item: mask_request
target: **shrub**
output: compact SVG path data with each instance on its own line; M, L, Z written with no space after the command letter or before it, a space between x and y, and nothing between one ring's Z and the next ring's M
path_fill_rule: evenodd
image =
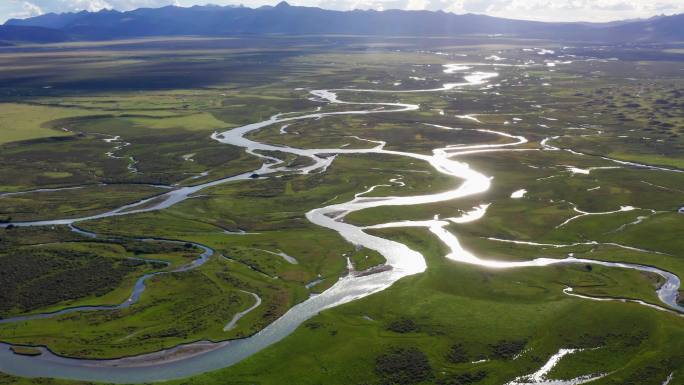
M437 381L437 385L465 385L477 383L481 381L487 377L487 373L483 371L479 371L477 372L460 374L456 375L452 375L448 377L441 379Z
M523 350L526 344L525 340L511 341L502 340L490 346L492 355L495 359L506 360L512 359L512 358Z
M461 343L452 345L449 351L446 356L447 360L452 363L462 363L469 362L468 355L463 345Z
M381 379L382 385L393 385L416 384L427 380L433 377L432 369L426 356L423 352L416 348L411 347L409 348L393 348L376 358L376 362L375 371Z
M403 317L392 321L389 323L386 329L398 333L406 333L413 332L418 330L418 325L410 318Z

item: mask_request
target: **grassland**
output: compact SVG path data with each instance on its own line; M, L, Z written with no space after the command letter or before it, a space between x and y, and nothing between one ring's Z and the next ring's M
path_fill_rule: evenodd
M3 271L2 311L0 315L4 318L21 314L49 312L69 307L89 305L117 305L124 302L129 296L137 279L147 273L180 267L189 263L198 256L199 251L193 248L159 242L145 242L127 239L95 240L77 235L62 227L50 230L17 228L4 231L3 241L0 245L0 261Z
M87 115L89 111L54 107L40 106L12 103L0 103L0 116L2 117L0 121L0 144L18 141L49 137L70 135L67 131L59 131L45 126L45 123L54 120L69 117Z
M557 367L555 374L562 378L571 378L582 374L605 370L619 370L615 379L596 381L603 384L630 383L657 383L665 378L645 370L649 366L657 373L668 373L682 366L678 343L659 345L662 337L681 334L678 317L663 315L635 305L587 302L563 296L561 291L566 283L582 283L633 285L633 278L607 271L587 271L583 268L561 267L539 270L497 272L456 264L443 259L443 252L427 233L391 231L390 237L404 241L429 256L429 270L424 274L403 280L384 292L326 312L308 322L284 342L232 368L176 383L208 384L240 383L258 381L265 384L288 383L315 384L322 379L331 384L392 383L378 367L378 358L397 348L418 349L430 363L426 381L410 381L405 383L459 384L459 377L484 372L484 378L472 383L501 384L520 373L536 371L559 346L598 349L581 354ZM413 326L393 332L398 319ZM287 353L291 358L285 362L277 359ZM460 355L451 353L457 345ZM659 360L661 354L670 358ZM520 352L520 359L512 360ZM476 364L470 362L487 360Z
M684 203L684 174L630 167L602 157L682 169L681 65L675 51L651 47L605 53L598 49L574 48L574 64L545 65L554 59L523 50L533 45L560 50L560 43L455 39L385 39L341 37L335 39L273 37L269 38L150 40L33 47L33 52L0 51L0 64L7 79L0 100L9 113L0 122L0 185L3 192L26 192L0 196L0 219L26 220L85 216L153 196L170 188L191 185L258 169L262 161L241 149L212 141L210 134L289 111L337 111L354 109L309 100L308 89L350 87L401 90L438 87L461 78L443 73L442 63L479 62L494 54L515 62L538 61L536 68L490 66L500 74L493 88L472 87L451 92L371 94L339 91L344 100L419 103L418 112L335 117L291 123L282 134L279 124L250 134L250 140L302 148L366 148L375 145L353 137L387 142L386 149L426 154L447 145L504 144L512 139L477 130L498 130L530 139L519 151L462 155L459 159L492 178L492 189L472 197L435 204L367 209L345 217L347 223L371 225L393 221L456 217L475 206L489 204L486 215L477 222L449 226L466 249L483 258L508 260L575 257L653 265L684 277L684 218L674 211ZM50 319L0 325L0 341L22 345L46 345L58 353L74 357L107 358L150 352L197 340L219 341L253 335L305 299L330 287L345 273L347 256L358 271L385 263L379 253L351 245L334 232L308 223L304 213L314 208L347 201L371 186L383 185L366 196L408 196L449 190L460 184L414 159L383 155L338 155L325 173L299 174L285 171L274 177L217 185L163 211L81 222L78 226L101 235L101 240L84 239L62 227L0 230L0 263L23 274L7 281L4 315L57 309L64 306L121 302L138 276L165 268L147 263L127 265L127 256L166 261L177 267L196 257L198 252L139 243L134 237L154 237L201 243L217 251L200 269L153 277L139 303L123 310L71 314ZM445 259L446 248L425 229L373 230L375 235L403 242L427 257L427 272L403 279L383 292L320 313L280 342L230 368L172 383L183 384L373 384L501 384L539 369L560 348L588 349L563 359L551 374L558 379L600 372L612 373L595 384L660 385L674 372L672 385L684 383L682 318L632 303L596 302L564 295L564 287L586 296L630 298L660 304L655 292L663 279L634 271L584 265L498 270L460 264ZM229 331L222 330L233 315L254 305L249 291L264 301ZM21 379L0 374L0 384L77 384L81 382ZM277 152L269 153L293 167L308 161ZM508 244L490 238L534 242L547 245ZM38 188L73 188L48 192L29 192ZM510 196L520 188L528 191L520 200ZM85 272L92 278L86 282L75 280ZM635 210L615 212L622 206L633 206ZM436 55L437 51L469 57ZM621 60L599 60L609 54Z

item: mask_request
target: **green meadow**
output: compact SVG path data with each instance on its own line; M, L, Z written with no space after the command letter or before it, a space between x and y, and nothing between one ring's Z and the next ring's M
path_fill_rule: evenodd
M491 189L479 194L432 204L376 207L350 213L342 221L362 227L407 220L459 217L479 205L489 205L481 220L447 226L467 251L484 259L508 261L573 257L654 266L684 278L684 216L676 212L684 203L684 177L681 48L644 47L605 53L595 47L574 48L578 59L613 54L620 60L576 60L571 64L545 65L549 59L524 49L541 46L560 50L561 43L493 38L436 39L345 37L327 38L274 36L265 38L205 39L149 39L0 49L0 65L9 85L0 93L0 222L89 217L173 190L259 170L264 160L240 148L215 141L210 135L284 113L342 112L361 109L358 105L328 104L310 97L311 89L338 89L341 101L419 104L417 112L336 115L269 126L246 135L251 141L307 149L370 149L382 140L387 150L431 155L436 148L507 144L516 140L491 131L524 137L529 141L510 151L467 153L453 158L491 178ZM221 184L198 191L188 199L163 210L77 222L79 228L99 235L92 239L60 226L0 228L1 318L88 305L116 305L127 299L136 281L146 273L167 272L150 278L139 302L125 309L70 313L50 318L0 324L0 341L20 346L17 354L33 354L32 346L46 346L61 356L96 359L127 357L205 340L216 342L250 337L299 304L331 287L348 273L348 261L361 274L376 274L386 262L381 253L350 243L336 232L308 222L307 211L348 201L375 185L365 198L425 195L451 190L462 184L418 159L388 154L338 154L325 172L297 173L312 160L273 150L265 155L281 160L286 169L264 177ZM293 334L233 366L170 383L181 385L243 384L350 385L501 385L539 370L559 349L581 349L553 366L549 379L569 379L601 373L596 385L662 385L672 373L671 385L684 384L684 317L628 301L598 301L568 296L564 290L596 299L625 299L665 307L655 292L665 281L656 274L589 264L495 269L449 261L447 247L423 227L364 231L402 243L425 256L427 271L403 278L385 290L324 311L300 325ZM499 75L486 85L435 92L402 92L464 81L461 74L445 74L443 64L484 62ZM21 378L0 373L0 384L85 385L80 381ZM203 244L216 251L205 264L191 271L168 273L195 260L202 252L190 243ZM519 64L532 59L536 66L502 66L487 60L493 54ZM263 301L228 330L223 329L233 317L255 305L253 293ZM632 166L613 160L670 168L666 171ZM380 93L356 92L352 88L397 91ZM523 189L527 193L515 200L511 193Z

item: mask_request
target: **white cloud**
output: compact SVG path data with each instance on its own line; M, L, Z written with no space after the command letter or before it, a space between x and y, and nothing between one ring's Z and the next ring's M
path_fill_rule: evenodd
M408 0L405 9L410 10L422 10L426 9L429 5L430 1L428 0Z
M80 11L84 10L93 12L105 9L130 10L143 7L159 7L169 5L181 5L177 0L32 0L28 1L20 0L10 0L4 5L0 5L0 19L8 13L22 14L26 16L35 16L37 9L42 13L47 12L67 12ZM29 7L34 12L28 12ZM6 13L5 9L11 10ZM8 0L0 0L5 2Z
M9 15L10 18L24 18L37 16L43 14L42 9L38 6L28 1L21 1L17 6Z
M105 0L70 0L65 2L64 7L70 10L84 10L93 12L98 11L104 9L111 9L114 7Z
M680 13L684 12L684 2L679 0L656 1L650 0L464 0L465 11L482 12L468 7L475 3L488 3L483 13L497 16L523 19L565 21L605 21L622 19L650 17L654 15Z
M660 14L684 13L684 0L289 0L294 5L319 6L324 8L344 10L355 9L413 9L442 10L458 13L478 13L510 18L555 21L603 21L654 16ZM28 17L48 12L65 12L85 10L94 11L105 9L130 10L141 7L157 7L169 5L189 6L197 4L213 3L221 5L241 4L254 7L267 4L272 6L280 0L0 0L0 20L12 17Z

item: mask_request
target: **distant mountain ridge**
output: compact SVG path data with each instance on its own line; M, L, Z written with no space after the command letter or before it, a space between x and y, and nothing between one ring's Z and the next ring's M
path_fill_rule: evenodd
M145 8L124 12L110 10L57 14L52 13L27 19L13 19L0 26L0 40L23 40L11 38L12 33L28 33L28 31L11 30L17 27L29 27L54 30L54 39L87 40L103 40L134 37L196 35L203 36L252 35L272 34L303 35L341 34L391 36L453 36L483 34L487 35L498 34L514 37L615 42L684 40L684 15L664 16L650 19L599 24L585 23L551 23L506 19L474 14L459 15L445 12L389 10L383 11L334 11L311 7L291 6L284 1L274 7L268 6L257 8L226 6L196 6L187 8L171 6L160 8Z
M4 41L42 43L48 43L61 42L70 39L67 33L60 30L35 26L9 25L0 26L0 45L7 45L1 43Z

